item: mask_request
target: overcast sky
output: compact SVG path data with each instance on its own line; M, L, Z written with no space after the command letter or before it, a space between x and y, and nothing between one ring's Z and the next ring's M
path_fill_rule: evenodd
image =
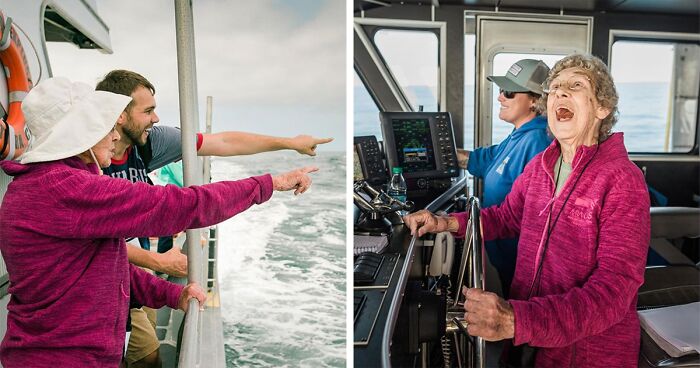
M334 0L256 0L252 1L226 0L199 0L193 2L200 124L204 127L205 99L209 94L214 97L213 118L213 131L238 130L272 135L291 136L304 133L322 137L331 136L336 140L323 148L339 151L345 148L345 2ZM174 4L173 0L98 0L98 12L110 28L113 54L105 55L93 50L79 50L74 46L62 43L47 43L54 76L64 76L93 85L110 70L119 68L133 70L143 75L156 86L157 111L164 125L179 126L179 118Z

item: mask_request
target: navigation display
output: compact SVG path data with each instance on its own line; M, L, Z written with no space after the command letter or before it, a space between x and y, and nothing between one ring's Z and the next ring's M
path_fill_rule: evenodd
M436 166L434 158L434 152L429 122L428 119L392 119L392 125L394 133L396 151L400 165L403 169L403 173L409 173L435 170Z

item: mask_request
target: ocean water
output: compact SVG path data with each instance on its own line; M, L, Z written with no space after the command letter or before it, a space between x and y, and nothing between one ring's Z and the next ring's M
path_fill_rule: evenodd
M212 163L212 181L238 179L265 173L282 173L301 166L316 165L321 171L312 174L313 185L309 191L296 197L290 192L275 192L268 202L253 207L220 225L219 272L227 367L344 367L346 363L346 314L345 191L346 185L345 154L341 152L320 152L317 157L311 158L291 152L274 152L257 155L228 158L213 158Z
M619 118L613 132L625 132L625 144L629 152L664 152L664 145L668 112L669 95L669 84L665 82L640 82L638 83L617 83ZM363 86L355 86L354 90L355 100L354 135L375 135L381 140L381 134L377 107ZM474 126L473 122L474 106L473 85L465 85L465 147L469 149L473 148L473 138ZM492 141L496 143L501 142L513 129L514 125L498 120L499 105L494 94L494 103L492 107L492 116L495 116L492 131ZM429 89L410 86L406 88L421 101L427 101L435 98Z

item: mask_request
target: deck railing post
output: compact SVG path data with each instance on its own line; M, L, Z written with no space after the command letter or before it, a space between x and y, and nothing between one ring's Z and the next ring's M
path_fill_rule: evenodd
M191 0L175 0L176 34L180 115L182 135L182 154L184 177L184 182L186 186L202 184L202 173L196 151L196 134L199 130L194 33L192 4ZM178 367L195 367L199 359L199 335L198 331L199 311L196 300L190 300L188 313L186 317ZM188 283L195 282L205 288L205 272L203 250L201 243L201 231L197 229L187 229Z

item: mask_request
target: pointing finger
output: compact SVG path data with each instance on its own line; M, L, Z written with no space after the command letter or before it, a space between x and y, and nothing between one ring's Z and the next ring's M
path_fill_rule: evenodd
M328 143L334 140L334 138L330 138L330 137L328 138L316 138L315 140L316 144L323 144Z

